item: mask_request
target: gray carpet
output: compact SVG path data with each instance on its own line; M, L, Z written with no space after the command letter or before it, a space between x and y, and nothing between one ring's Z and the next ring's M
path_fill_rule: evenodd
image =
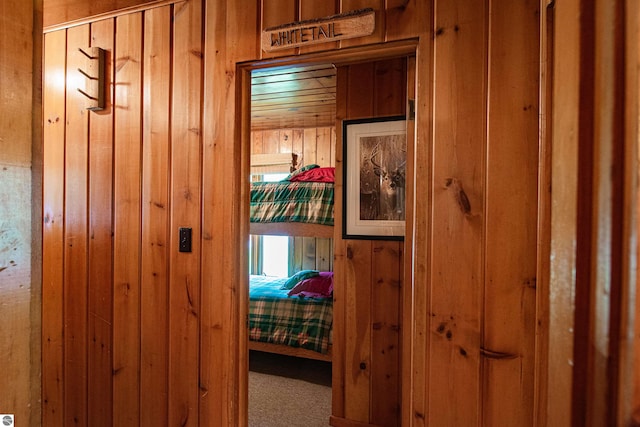
M331 412L331 368L329 363L308 360L251 351L250 360L249 383L249 427L325 427L329 425L329 419Z

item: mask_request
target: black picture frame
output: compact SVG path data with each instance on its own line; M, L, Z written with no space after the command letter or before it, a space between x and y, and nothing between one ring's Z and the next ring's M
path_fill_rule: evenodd
M407 149L406 142L406 118L402 116L390 116L348 120L343 120L343 215L342 234L344 239L395 240L403 240L405 232L406 205L405 201L406 157Z

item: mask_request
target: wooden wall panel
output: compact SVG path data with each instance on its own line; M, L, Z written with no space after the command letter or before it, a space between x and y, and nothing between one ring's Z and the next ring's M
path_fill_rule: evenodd
M539 79L537 70L529 65L537 60L539 53L539 39L530 35L537 32L538 24L527 17L538 12L539 4L536 0L517 4L510 2L494 2L491 11L489 34L488 129L486 220L484 320L483 331L486 356L483 360L483 423L488 426L503 423L523 426L532 425L533 408L535 336L530 331L535 330L536 274L537 209L538 143L537 145ZM510 34L516 21L523 30L516 36ZM504 395L511 396L506 402ZM508 355L500 358L496 354Z
M335 166L335 127L320 127L322 128L285 129L258 131L251 132L251 154L287 153L292 152L298 154L298 167L313 164L317 164L322 167Z
M261 27L258 32L258 36L266 29L297 21L299 20L298 0L259 0L261 3L261 8L262 14L260 23ZM290 49L283 49L275 53L268 53L261 51L262 57L266 58L274 56L285 56L295 54L299 50L295 47Z
M304 21L305 20L321 18L334 15L334 14L339 13L339 1L323 1L319 2L314 0L299 0L299 19ZM337 42L329 43L313 46L300 47L299 50L300 54L303 54L321 50L333 49L337 47Z
M30 426L39 425L41 412L40 380L41 344L41 330L42 214L42 92L42 46L41 21L42 1L24 2L17 0L7 0L0 3L0 142L0 183L0 299L0 351L2 355L3 387L0 397L1 412L15 414L15 422Z
M467 3L436 2L436 30L434 68L439 81L434 90L434 127L432 227L431 242L434 249L431 260L430 306L415 308L430 314L427 330L431 337L429 352L429 373L427 425L480 425L482 410L480 398L481 394L482 313L484 277L485 204L486 142L485 121L486 115L487 5L479 2ZM425 211L416 215L427 215Z
M400 425L399 419L400 409L400 386L401 382L400 369L400 338L402 305L401 292L403 281L402 261L403 257L402 248L402 242L375 242L372 248L371 266L372 274L370 286L372 287L371 312L371 391L370 402L372 422L378 425L387 426Z
M173 17L174 24L171 122L171 183L170 200L172 211L170 222L170 242L169 345L169 425L199 426L199 391L198 387L199 361L198 346L199 336L201 280L200 273L201 198L202 185L201 152L202 48L202 38L201 1L195 0L175 5ZM191 252L178 252L180 227L191 228L193 237Z
M64 366L64 337L63 333L64 317L64 298L62 285L64 273L63 253L64 249L64 186L65 90L66 30L46 34L44 44L44 63L43 68L44 78L43 115L44 119L43 150L43 256L42 314L43 318L42 343L42 356L43 360L42 375L42 423L46 426L57 426L64 425L64 389L65 385Z
M65 384L65 424L87 423L87 329L87 289L86 285L88 257L87 253L88 237L87 194L88 166L88 111L81 106L85 103L84 97L77 89L78 83L84 80L78 69L84 68L85 57L77 48L67 54L66 82L65 158L64 169L65 173L64 248L64 259L65 265L63 290L64 312L65 359L64 370L67 380ZM67 44L73 46L89 46L89 25L71 28L67 33Z
M418 300L417 295L424 294L424 290L418 291L413 285L417 276L421 276L425 274L423 261L418 258L422 250L415 243L418 239L415 213L418 206L417 198L418 176L418 171L422 172L424 168L417 168L418 152L416 141L418 120L409 107L407 131L407 161L406 176L415 178L405 180L406 184L405 192L406 198L406 224L410 225L406 229L404 243L402 248L405 259L412 259L411 263L403 262L401 297L401 322L402 326L400 336L400 366L401 370L400 407L401 420L400 425L410 425L412 419L418 411L412 412L414 400L413 386L415 373L413 361L414 338L414 301ZM413 101L414 111L418 101L416 73L418 61L416 56L410 56L407 60L407 100L410 107ZM422 388L417 388L415 395L421 396ZM421 193L428 200L429 192ZM416 341L422 342L425 340L421 339ZM420 367L425 366L423 361Z
M264 27L327 14L336 2L313 5L308 1L202 2L192 0L172 6L174 23L167 23L167 9L137 13L117 20L118 43L110 52L116 62L116 110L89 114L89 235L100 229L104 253L89 239L89 277L109 270L106 217L92 217L98 208L113 217L113 331L99 318L88 329L88 345L95 335L106 343L112 331L114 348L90 350L88 363L103 373L89 388L88 410L109 413L109 402L97 404L94 394L100 384L111 387L105 375L105 351L113 351L115 379L113 421L139 416L142 424L150 425L164 415L160 401L146 407L143 387L154 387L160 399L166 382L166 415L171 425L246 425L246 335L242 320L246 313L246 253L229 249L229 242L238 242L246 229L247 207L238 202L246 199L247 189L237 184L248 170L248 152L238 142L250 133L235 112L247 76L237 74L236 63L262 57L257 38ZM497 383L519 388L519 401L508 408L515 418L529 411L530 341L534 331L525 327L521 341L507 339L512 330L501 326L508 314L497 308L498 301L523 301L523 326L534 303L525 295L516 295L508 278L522 275L520 270L498 267L499 256L513 247L499 245L503 230L497 230L493 240L487 239L499 223L503 198L512 194L504 182L515 169L488 171L489 162L525 160L529 145L513 151L506 135L509 129L535 139L525 118L506 125L498 120L530 96L532 88L523 83L537 71L536 61L517 48L522 39L507 34L509 22L515 19L523 27L535 26L537 17L523 5L509 5L489 16L489 3L372 1L341 2L339 13L371 5L377 10L375 35L340 43L345 48L419 36L416 81L417 94L416 159L416 189L413 258L398 243L357 241L340 242L335 249L335 270L347 287L336 293L336 320L346 327L335 329L335 351L346 356L335 361L333 415L372 424L399 425L400 383L412 380L403 417L415 425L466 425L492 421L497 413ZM45 282L47 301L46 360L44 374L46 425L61 424L62 388L62 338L62 273L54 264L62 230L48 222L45 209ZM338 119L404 113L405 103L393 81L409 70L351 65L351 78L338 77L351 103L338 108ZM286 140L252 136L253 150L296 151L340 168L342 143L334 130L285 129ZM52 182L45 187L45 204L55 216L64 190L59 152L64 142L55 122L65 123L64 108L58 110L59 95L53 87L46 95L45 130L46 171ZM483 357L513 344L521 351L526 379L521 384L512 359L480 363ZM110 149L93 138L109 140L110 113L115 115L115 144L133 144L133 155L125 159L121 145L112 146L114 161L97 155ZM193 227L194 247L191 254L177 253L177 231L180 226ZM414 299L401 298L403 263L415 265ZM400 366L399 332L412 327L414 342L402 346L414 354L410 366ZM512 59L527 70L517 78L527 97L499 83L510 78ZM110 293L90 279L89 314ZM66 31L47 35L47 44L69 52L74 46L65 47ZM48 51L44 66L52 71L67 58ZM113 188L109 187L107 173L110 163L116 173L124 165L138 165L125 175L112 174ZM120 386L139 374L126 402ZM535 201L520 195L519 218ZM329 139L331 146L305 144L311 138ZM414 303L413 316L402 312L402 301ZM130 277L134 288L126 295L121 292ZM529 191L530 168L520 184ZM166 303L166 323L156 320ZM138 104L120 110L118 100ZM125 350L124 344L136 342L138 350ZM106 200L111 190L115 204L108 208ZM518 109L518 117L528 117L534 113ZM93 264L98 256L105 256L105 264ZM101 42L109 46L107 29ZM130 330L122 327L131 315ZM126 404L125 412L114 411Z
M318 129L314 128L310 128L308 129L304 129L303 140L303 146L301 151L302 157L301 164L311 164L317 161L317 148L318 142L317 137Z
M343 349L344 360L333 366L339 371L334 374L334 416L357 422L389 426L400 425L400 358L399 354L401 321L402 244L397 242L346 240L339 239L336 245L336 288L334 302L337 330L343 331L333 338L338 349ZM400 59L350 65L338 68L338 109L341 119L347 119L404 114L406 101L406 60ZM336 212L341 212L342 206L341 199L342 187L336 189ZM341 234L342 218L336 215L337 236ZM344 142L340 139L336 148L341 154ZM337 182L343 182L339 170Z
M637 291L639 275L637 247L633 250L640 225L638 198L639 188L635 178L638 174L638 164L635 157L640 149L640 120L635 120L640 114L640 6L637 2L627 1L625 5L626 19L625 24L626 70L626 93L633 94L625 99L626 104L625 112L626 116L625 137L626 141L625 166L627 177L625 205L629 212L625 226L625 234L629 240L625 252L631 257L627 261L625 283L631 284L623 294L627 307L623 315L621 343L623 347L623 356L620 366L622 375L619 393L621 400L618 406L620 419L630 419L631 423L640 424L640 342L637 338L640 327L640 296ZM633 371L633 376L627 373Z
M114 19L108 19L91 24L90 43L106 50L106 78L107 108L98 114L90 114L89 125L89 214L88 282L88 379L87 392L90 397L88 403L88 417L92 425L108 427L112 425L113 397L112 353L113 295L112 278L113 262L112 257L113 243L112 239L113 155L113 118L114 112L112 107L114 66L113 61L114 29Z
M344 378L346 367L346 357L334 357L332 361L332 417L345 418L345 395ZM346 245L338 244L338 240L341 236L342 222L342 215L337 215L334 219L334 279L336 283L346 277L347 271L346 267L347 249ZM336 152L336 180L334 190L334 212L342 212L343 206L342 194L344 181L342 167L343 154L342 145L342 133L338 133L337 137ZM344 308L346 304L346 286L334 286L334 324L345 325L346 315ZM333 331L333 354L346 354L346 328L337 327ZM346 71L337 72L336 91L336 100L345 100L347 92L349 75ZM337 123L347 117L347 102L337 102L336 109L336 119ZM334 384L339 386L333 388Z
M237 122L236 107L247 107L242 104L236 105L240 93L238 87L248 84L248 76L237 75L236 63L260 57L258 30L260 11L260 2L221 1L217 2L205 2L205 76L226 75L227 79L205 78L204 114L203 129L204 149L202 162L205 185L203 189L203 297L201 358L201 424L214 426L247 425L247 376L248 362L247 335L244 321L248 305L248 287L246 246L230 251L229 242L240 242L248 228L248 207L228 195L238 194L241 200L248 200L248 188L239 184L248 173L249 155L238 143L240 138L249 135L249 123ZM257 28L253 38L251 28Z
M374 43L379 43L384 41L385 25L385 0L342 0L340 6L341 8L340 13L347 13L356 10L367 8L372 8L375 12L375 28L373 33L368 36L351 39L343 40L339 42L342 48L352 46L356 46Z
M372 241L350 241L343 243L346 247L347 264L344 276L339 277L335 280L345 288L341 295L345 303L341 306L337 304L333 307L337 310L341 308L345 311L343 327L345 332L344 345L344 372L341 373L345 399L344 405L345 409L343 416L347 419L366 423L370 422L371 402L371 372L376 368L371 365L371 304L372 292L371 288L372 280L371 263Z
M566 284L549 294L549 364L548 375L549 381L547 413L549 419L561 426L571 426L571 400L563 397L572 395L573 370L566 367L573 358L574 342L575 251L577 193L576 189L577 169L577 123L579 108L579 41L577 36L578 20L572 11L579 10L579 1L570 1L565 3L556 5L554 22L563 22L562 26L555 26L554 43L554 75L563 74L566 79L562 85L553 84L553 109L559 108L562 113L562 117L555 114L552 119L552 196L554 201L551 207L551 257L558 260L551 265L550 283L562 283ZM571 312L563 310L560 307L569 307ZM562 144L553 144L553 141L562 141Z
M170 110L170 86L165 83L171 80L171 5L146 11L144 16L143 87L143 119L142 224L141 286L141 299L145 302L141 307L141 362L140 366L141 408L146 408L141 413L140 425L149 427L163 425L168 418L168 375L169 355L167 350L169 342L167 313L169 309L168 301L169 289L169 230L167 226L169 222L170 150L169 138Z
M114 124L114 274L113 357L114 425L137 425L140 421L139 397L140 393L139 371L140 349L140 272L141 198L140 194L141 178L141 116L142 40L142 13L135 13L116 18L114 58L115 69Z
M31 151L31 145L28 140L31 135L31 95L32 91L30 78L33 65L37 60L32 59L31 50L33 43L31 35L34 30L33 13L35 4L25 4L17 0L7 0L0 5L0 24L3 30L0 36L0 72L4 77L0 82L0 105L3 109L3 113L0 119L0 127L5 142L3 150L2 162L6 164L25 165L30 161Z
M47 0L44 9L44 27L55 25L86 18L120 9L122 9L149 4L157 3L157 0L106 0L96 1L74 0Z

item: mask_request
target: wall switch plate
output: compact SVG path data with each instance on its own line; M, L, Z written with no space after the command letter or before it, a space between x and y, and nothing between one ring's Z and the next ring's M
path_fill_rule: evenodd
M191 252L192 244L192 229L190 228L181 227L179 230L179 252Z
M0 414L0 426L5 427L14 427L14 414Z

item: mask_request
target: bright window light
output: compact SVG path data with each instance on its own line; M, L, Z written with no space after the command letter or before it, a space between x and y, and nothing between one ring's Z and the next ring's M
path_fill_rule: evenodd
M272 173L268 174L263 175L263 181L266 182L275 182L280 181L286 178L289 174L285 173Z
M289 236L272 236L266 235L262 237L262 241L263 273L268 276L288 277L289 269Z

